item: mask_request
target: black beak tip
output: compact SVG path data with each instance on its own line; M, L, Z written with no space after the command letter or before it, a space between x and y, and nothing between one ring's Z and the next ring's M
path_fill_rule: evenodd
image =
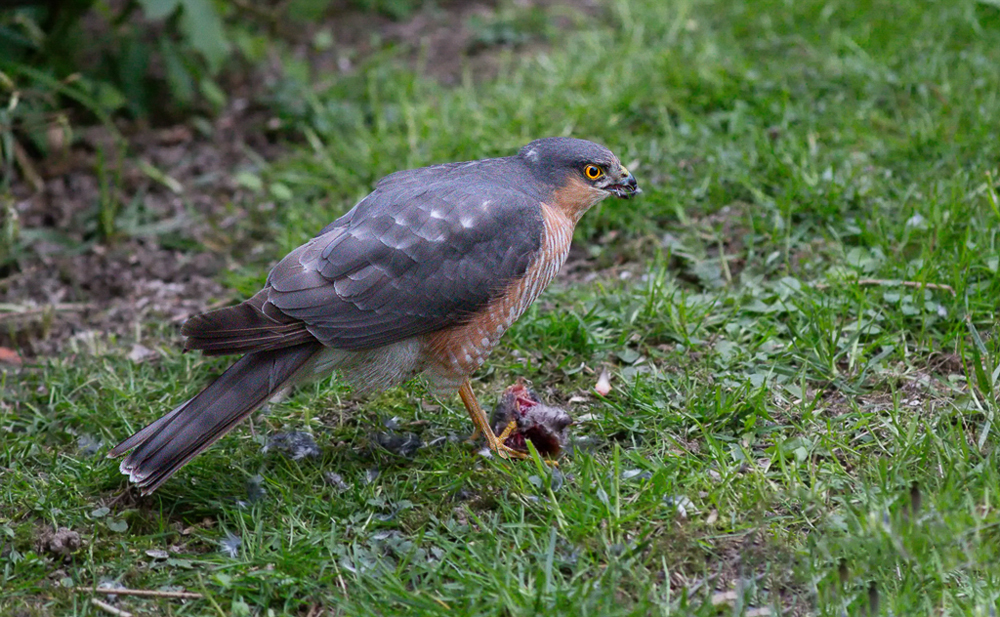
M637 183L634 177L630 174L622 178L621 183L615 186L612 191L615 196L624 199L628 199L642 193L642 189L638 187Z

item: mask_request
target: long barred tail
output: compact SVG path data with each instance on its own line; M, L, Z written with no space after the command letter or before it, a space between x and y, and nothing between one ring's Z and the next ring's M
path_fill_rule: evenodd
M141 489L144 495L153 492L192 458L215 442L285 385L323 346L318 343L308 343L281 349L248 353L230 367L210 385L197 395L123 441L108 453L108 458L116 458L133 450L120 464L120 471Z

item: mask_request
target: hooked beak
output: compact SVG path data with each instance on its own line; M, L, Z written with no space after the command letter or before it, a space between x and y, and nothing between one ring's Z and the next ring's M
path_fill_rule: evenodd
M617 183L609 185L606 189L618 198L628 199L643 192L638 186L637 182L630 172L623 167L621 176Z

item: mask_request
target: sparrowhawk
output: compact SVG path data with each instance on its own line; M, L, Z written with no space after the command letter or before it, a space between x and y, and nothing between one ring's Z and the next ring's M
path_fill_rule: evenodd
M156 489L190 459L208 447L268 399L292 385L337 371L357 389L378 392L422 374L437 393L458 392L476 428L499 456L524 456L500 442L472 391L468 377L480 367L503 334L547 286L566 259L576 223L586 211L609 195L626 199L640 192L634 178L609 149L583 139L547 138L531 142L515 156L438 165L393 173L379 181L372 192L346 213L276 264L262 290L241 304L191 317L182 328L187 350L197 349L208 355L242 354L241 358L201 392L119 444L108 455L116 458L131 450L119 467L146 495Z

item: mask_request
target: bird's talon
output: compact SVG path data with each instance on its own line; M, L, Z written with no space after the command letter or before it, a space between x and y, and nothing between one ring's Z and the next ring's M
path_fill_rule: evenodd
M515 420L511 420L504 429L502 433L496 437L500 444L504 444L512 432L517 428L517 424Z
M496 436L497 444L496 452L506 459L514 458L523 459L528 458L528 454L519 450L507 446L505 442L510 435L517 427L516 421L511 420L504 429L500 435Z
M508 426L500 436L493 437L493 439L487 438L489 448L499 457L504 460L519 459L523 459L528 457L527 453L517 450L506 445L504 441L509 434L510 426Z
M515 459L524 459L528 458L528 454L512 448L498 441L494 450L497 454L497 455L506 460Z

